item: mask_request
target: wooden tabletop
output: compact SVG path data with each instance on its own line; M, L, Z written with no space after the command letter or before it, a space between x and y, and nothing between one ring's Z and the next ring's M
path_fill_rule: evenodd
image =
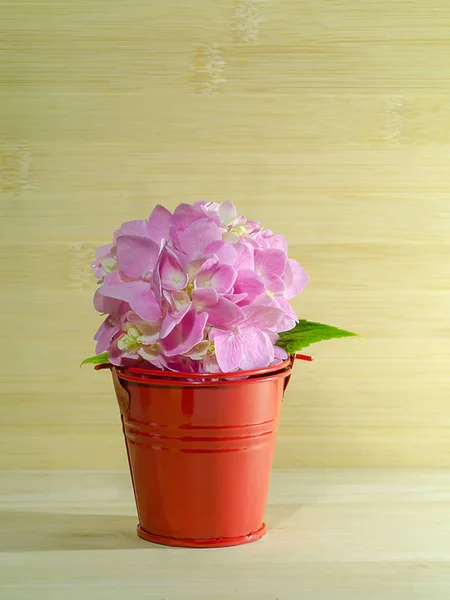
M212 550L173 549L146 543L135 536L136 516L128 473L120 471L97 472L87 471L0 471L0 598L7 600L26 599L67 600L212 599L298 600L302 599L337 600L406 599L448 600L450 596L450 473L443 471L349 470L303 470L286 472L274 471L267 514L269 534L259 542L240 547Z

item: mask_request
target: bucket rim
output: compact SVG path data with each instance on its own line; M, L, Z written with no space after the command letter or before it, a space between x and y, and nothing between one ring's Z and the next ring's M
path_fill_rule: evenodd
M136 367L114 367L118 375L125 379L142 381L158 379L157 380L185 381L202 383L222 381L238 381L251 378L259 378L263 376L270 375L280 374L292 369L293 361L291 356L282 362L265 368L243 371L212 373L196 373L178 372L166 370L147 369Z
M170 379L162 376L153 378L147 377L139 377L138 375L128 374L117 371L117 376L119 380L135 383L145 386L168 387L176 388L197 387L216 387L233 386L245 384L253 384L271 381L279 379L285 379L289 380L293 369L289 366L287 368L271 373L265 373L259 376L241 377L232 379L226 378L220 378L204 380L176 379Z

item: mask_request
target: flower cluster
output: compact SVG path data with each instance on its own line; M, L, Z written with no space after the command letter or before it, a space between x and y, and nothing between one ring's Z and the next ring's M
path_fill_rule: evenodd
M291 330L298 319L288 300L301 292L309 280L305 272L295 260L288 258L286 239L237 214L232 202L216 203L198 202L192 205L182 203L172 213L158 204L147 220L126 222L114 234L112 243L98 249L93 269L100 285L94 296L94 307L107 316L95 335L97 355L107 351L109 361L115 365L135 365L186 372L226 372L263 368L286 359L286 352L276 345L280 332Z

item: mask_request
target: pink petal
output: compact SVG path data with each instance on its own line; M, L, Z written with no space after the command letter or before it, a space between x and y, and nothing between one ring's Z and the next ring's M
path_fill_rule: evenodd
M100 292L101 287L95 291L93 302L95 309L99 312L104 314L108 314L117 315L119 308L122 304L122 301L114 298L104 297Z
M214 289L210 287L206 287L193 290L192 295L192 299L196 306L200 308L207 307L211 307L218 303L219 298L218 293Z
M267 329L263 331L267 334L267 335L269 339L273 345L277 343L279 341L280 337L277 331Z
M248 220L246 223L245 227L249 233L253 233L254 234L260 230L261 226L259 222L257 221L252 220Z
M244 321L244 315L242 309L237 306L232 302L222 297L220 297L217 303L213 306L207 309L208 315L208 324L225 329Z
M194 222L185 230L179 234L178 241L178 247L192 259L203 256L206 248L212 241L217 241L222 239L222 234L218 225L206 218L203 218Z
M210 258L205 261L201 267L197 272L194 282L194 285L199 288L211 287L211 280L218 267L218 258Z
M233 226L242 226L246 225L247 221L247 218L243 215L236 217L233 223Z
M247 244L242 242L235 247L237 251L238 255L237 262L236 260L235 268L239 271L246 269L250 269L253 271L255 267L255 250L251 244Z
M156 348L152 347L152 345L145 345L138 350L138 355L148 362L153 366L160 369L164 369L168 367L163 353L163 349L160 343L155 344Z
M161 327L160 334L161 339L167 337L171 332L179 323L182 319L184 315L179 316L175 317L168 313L164 316Z
M297 321L286 315L285 316L280 323L277 328L278 333L289 331L294 328L297 322Z
M207 259L203 258L197 259L187 264L186 269L190 281L194 281L195 278L199 270L200 270L207 260L211 261L210 264L214 264L218 263L216 257Z
M276 298L265 293L264 293L255 298L253 302L254 305L263 306L268 306L278 308L280 308Z
M120 276L119 272L117 270L113 270L105 276L104 285L123 283L124 281Z
M192 206L199 207L207 212L214 211L212 212L217 212L217 211L219 207L219 203L206 201L204 200L200 200L195 202L194 202Z
M153 322L159 320L161 316L161 308L155 297L149 285L146 290L142 289L129 301L131 307L143 320Z
M177 248L172 245L167 244L169 247L171 252L177 259L182 266L185 271L187 271L187 266L189 265L190 259L186 254Z
M295 321L299 320L295 311L289 302L285 298L281 297L277 297L276 299L277 303L280 308L285 314L285 315L289 317Z
M185 315L191 304L191 300L188 293L184 291L175 291L171 292L165 291L164 295L170 306L170 311L173 316Z
M264 329L275 329L285 316L282 310L274 307L257 305L256 303L242 308L245 318L245 326L252 326Z
M135 221L124 222L118 230L114 232L113 240L115 245L117 241L118 237L126 235L127 236L143 237L147 237L147 230L146 221L140 220L133 220Z
M274 358L273 363L276 364L280 362L282 362L288 358L288 355L286 351L278 346L274 346Z
M288 331L292 329L296 324L299 320L294 310L288 301L282 297L277 297L276 300L279 306L284 313L284 318L280 322L277 327L278 332Z
M223 294L229 292L232 288L237 278L238 272L230 265L225 264L219 266L214 273L210 281L211 285L219 294Z
M102 246L97 249L96 253L96 257L100 259L104 258L108 258L112 257L111 251L112 247L112 244L108 244Z
M146 223L146 227L149 237L157 243L159 244L162 239L169 240L169 230L171 225L172 215L166 208L160 205L157 205L152 212Z
M239 303L246 299L247 299L248 295L247 293L243 293L239 294L229 293L230 294L225 294L223 297L228 300L229 300L235 304L239 305Z
M211 262L215 259L208 259L198 272L195 281L195 286L200 288L205 287L211 287L219 293L226 293L230 291L237 277L237 271L229 265L217 265L217 261Z
M265 275L263 279L267 289L275 294L282 294L285 290L285 285L281 276L269 274L271 275Z
M175 255L168 251L163 251L163 254L161 258L159 269L161 280L161 284L163 288L168 290L179 291L185 288L188 282L188 277Z
M203 360L207 352L211 345L211 342L208 340L203 340L197 344L187 352L184 354L195 360Z
M104 245L98 248L96 252L96 260L91 266L94 272L94 274L97 280L102 281L106 274L106 270L104 266L102 261L105 259L112 259L112 255L111 251L113 246L109 243L108 245Z
M234 287L234 293L247 293L247 302L252 302L254 299L265 291L265 287L264 284L254 272L248 269L239 271Z
M196 272L196 277L200 277L205 280L209 280L212 276L216 269L219 263L217 257L212 257L202 261L198 260L193 262L189 267L191 270L193 265L200 265Z
M266 294L263 294L254 300L252 306L260 305L261 306L269 306L281 309L284 313L283 317L276 327L277 332L287 331L293 328L298 320L297 315L290 305L288 301L281 296L271 297ZM266 331L270 336L270 331L266 330Z
M96 347L96 354L100 354L108 349L111 341L115 334L119 332L121 328L119 321L113 319L108 315L99 328L94 337L94 340L97 342Z
M244 321L244 314L241 309L229 300L219 296L215 290L211 288L200 288L193 291L192 297L197 311L205 310L208 314L208 324L225 328L240 322Z
M223 335L218 335L214 338L215 352L218 364L222 372L230 372L237 369L243 357L243 348L240 336L230 332Z
M306 286L309 280L308 275L298 262L293 259L288 259L286 271L284 279L286 286L286 290L284 294L285 298L289 299L298 295Z
M277 234L272 236L267 239L268 243L268 247L274 249L280 249L285 254L287 254L288 250L288 246L286 238L282 235L281 234Z
M217 361L217 358L215 354L211 354L207 353L204 358L203 361L203 371L206 372L217 373L221 372L221 370Z
M276 249L267 249L263 250L255 250L255 269L263 277L271 275L275 275L282 277L286 268L286 255L282 250Z
M215 203L198 202L193 205L191 205L184 203L179 205L175 210L172 219L169 234L170 239L177 245L178 245L181 233L191 226L192 224L201 219L205 219L206 221L215 223L220 227L220 220L217 214L211 206Z
M170 308L163 318L160 334L160 338L165 338L183 318L191 307L191 302L187 292L174 292L171 294L167 292L166 293L170 298L169 302Z
M220 264L225 264L233 266L236 262L238 255L237 251L234 246L229 243L222 241L217 241L217 240L210 243L205 249L205 255L214 254L219 260Z
M137 280L143 277L150 278L156 265L159 253L159 246L154 241L145 238L128 236L120 236L117 241L116 258L119 270L127 279Z
M252 370L266 367L270 364L274 357L274 348L267 334L254 327L245 327L241 329L240 338L242 343L243 353L239 366L244 370Z
M152 274L151 281L151 287L157 301L160 306L164 300L162 298L163 294L160 271L160 267L161 253L160 255L155 268Z
M131 354L122 352L118 347L116 339L111 344L111 345L108 351L108 358L111 363L116 366L135 366L136 362L140 360L140 356L136 353L137 354Z
M156 299L149 283L139 281L108 285L104 284L99 290L99 294L111 298L122 300L129 303L132 309L144 320L153 322L158 320L161 315L161 309L159 304Z
M229 333L220 329L211 328L209 331L208 335L208 339L212 340L212 341L219 337L223 335L227 335Z
M193 204L193 206L200 207L201 210L206 217L215 223L220 227L221 226L221 222L220 218L218 214L219 204L215 202L200 201Z
M286 238L282 235L273 235L271 231L263 230L252 236L258 243L258 246L261 250L266 249L277 249L282 250L286 255L288 251L288 247Z
M235 207L233 203L229 201L227 201L220 204L218 211L218 213L223 223L228 226L233 223L237 216L237 212Z
M205 214L201 208L200 203L193 205L185 203L181 203L175 208L172 218L172 226L178 231L183 231L186 229L194 222L205 217Z
M266 238L270 238L274 235L272 231L270 230L262 229L261 232L260 231L262 237Z
M252 247L254 250L263 249L263 248L260 243L257 239L257 236L253 237L252 236L248 236L244 238L245 240L245 244Z
M208 317L207 313L198 313L194 310L190 310L181 321L162 342L166 356L174 356L178 354L183 354L189 350L203 339L204 331Z
M132 298L143 289L150 289L150 284L142 281L129 282L111 283L106 281L98 290L98 295L108 298L125 301L129 303Z
M273 233L269 230L260 229L252 235L250 239L255 243L255 247L261 250L270 248L270 240L273 236Z

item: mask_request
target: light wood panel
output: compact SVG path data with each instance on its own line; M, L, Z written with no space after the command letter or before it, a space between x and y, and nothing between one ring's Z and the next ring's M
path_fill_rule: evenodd
M315 347L316 363L298 366L285 399L275 465L281 467L314 466L450 466L450 95L450 59L447 46L450 6L446 0L414 1L290 0L268 1L210 0L123 3L109 0L7 1L0 2L0 250L2 285L0 312L3 332L1 385L0 466L4 468L114 468L126 464L112 386L107 375L77 369L81 359L93 352L92 336L99 321L90 303L95 284L89 266L93 252L123 220L146 217L158 201L172 208L181 201L232 199L242 212L288 237L292 253L312 275L309 287L294 303L299 315L359 331L365 340L342 340Z
M69 600L115 600L130 596L134 599L179 600L243 598L253 600L296 600L300 598L344 600L377 600L381 597L391 600L447 600L450 592L449 570L450 566L448 504L450 496L450 475L438 471L356 470L309 470L274 472L266 515L268 535L256 543L233 548L204 551L157 546L140 540L135 534L136 516L129 475L125 472L34 471L0 473L0 595L9 600L58 600L63 597Z

